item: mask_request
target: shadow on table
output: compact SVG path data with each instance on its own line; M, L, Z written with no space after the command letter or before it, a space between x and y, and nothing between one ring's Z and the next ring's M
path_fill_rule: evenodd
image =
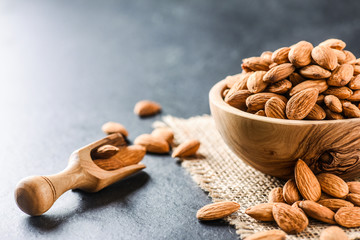
M76 215L95 209L100 208L104 206L109 205L114 202L122 202L126 201L127 196L139 189L147 183L150 177L146 172L140 171L142 172L137 173L110 186L96 193L88 193L78 190L74 190L72 191L79 194L81 199L77 209L63 214L45 215L34 217L27 217L25 221L28 228L35 228L41 231L50 232L58 228L62 223L67 222Z

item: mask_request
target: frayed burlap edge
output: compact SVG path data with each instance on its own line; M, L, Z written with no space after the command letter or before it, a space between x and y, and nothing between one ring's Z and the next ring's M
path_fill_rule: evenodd
M188 119L183 119L170 116L165 116L162 122L155 122L153 127L160 127L166 125L173 129L175 136L175 143L180 143L188 139L197 139L201 142L201 146L196 157L189 159L183 159L182 166L189 172L193 179L203 190L207 192L214 202L227 200L239 202L242 208L237 212L224 220L235 226L237 234L242 238L247 236L255 232L264 231L278 228L275 223L271 223L259 222L251 218L244 213L248 207L261 203L267 202L267 196L270 190L275 187L282 187L284 182L260 172L247 165L236 156L226 145L217 131L215 125L211 116L205 115L193 117ZM304 232L296 235L289 235L286 239L318 239L322 230L329 226L329 225L311 219L309 225ZM344 229L350 239L360 239L360 228Z

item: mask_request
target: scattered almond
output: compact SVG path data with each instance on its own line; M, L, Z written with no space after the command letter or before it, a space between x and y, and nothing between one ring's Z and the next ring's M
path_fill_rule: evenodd
M140 117L144 117L154 115L161 111L161 105L153 101L145 100L144 100L137 102L134 108L134 113L140 116Z
M273 208L273 216L276 222L281 229L287 233L291 234L295 234L301 232L306 228L308 224L308 220L306 216L298 209L290 206L284 203L274 203Z
M347 195L346 198L346 199L352 203L357 206L360 206L360 194L352 193L351 193Z
M292 204L295 202L300 200L301 198L300 194L298 190L294 179L289 179L285 184L283 188L283 197L286 203L291 204Z
M265 231L256 233L252 235L245 238L244 240L285 240L286 238L286 233L280 230L278 230L274 229L274 230Z
M103 124L102 128L103 132L105 132L107 134L119 133L126 137L128 136L128 132L124 126L122 124L114 122L108 122L104 124Z
M331 196L338 198L343 198L349 193L349 189L348 186L344 180L337 176L333 174L329 173L322 173L316 176L320 184L321 188L321 190Z
M355 227L360 227L360 207L342 207L336 212L335 217L335 221L340 225L348 228Z
M353 182L347 182L349 188L349 192L351 193L355 193L360 194L360 182L355 182L355 181Z
M273 209L273 203L262 203L255 206L249 207L249 208L245 210L245 213L251 217L259 221L274 221L274 218L272 213Z
M295 181L298 189L304 199L308 200L317 201L320 199L321 193L321 187L316 177L306 163L300 159L299 159L296 164L295 169Z
M170 145L173 143L174 135L173 131L170 128L166 127L160 127L155 129L154 129L151 134L153 136L161 138L168 142L169 146Z
M230 215L240 209L240 204L230 201L223 201L225 202L220 202L209 204L205 206L198 210L196 216L199 220L204 221L208 221L220 219Z
M200 146L200 142L199 141L195 139L190 139L192 140L188 140L182 143L173 151L172 156L174 158L178 157L181 158L187 157L195 155Z
M320 236L320 240L348 240L348 238L346 234L340 227L336 226L331 226L322 231Z
M135 139L134 142L135 145L140 145L145 147L147 152L156 153L168 153L169 151L169 145L167 141L162 138L153 136L149 134L142 134Z
M306 215L317 220L327 223L332 224L336 224L334 220L334 217L335 213L328 208L317 203L309 200L304 200L306 201L302 201L299 203L299 207L306 213Z
M284 203L285 201L283 197L283 189L281 187L277 187L277 188L272 189L269 194L268 199L268 201L269 203L282 202Z
M317 202L320 204L326 207L335 212L342 207L353 207L354 205L354 204L348 201L342 199L338 199L331 198L327 199L323 199Z

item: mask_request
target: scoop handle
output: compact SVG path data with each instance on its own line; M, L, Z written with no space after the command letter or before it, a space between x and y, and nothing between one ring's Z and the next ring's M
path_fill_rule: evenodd
M32 216L38 216L46 212L63 193L71 189L79 188L79 187L83 186L85 177L83 172L78 168L68 168L63 171L59 173L53 175L43 176L32 176L22 179L17 185L15 191L15 199L18 206L22 211Z

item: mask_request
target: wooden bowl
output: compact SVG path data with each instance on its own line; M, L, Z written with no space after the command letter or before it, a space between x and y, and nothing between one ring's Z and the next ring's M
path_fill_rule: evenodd
M360 176L360 118L337 120L324 120L320 121L279 119L260 116L242 111L231 106L224 102L222 96L222 92L227 88L224 80L213 86L209 93L209 97L211 112L217 128L225 142L235 154L248 164L258 170L269 175L285 179L292 177L295 163L299 158L305 161L315 173L324 172L328 172L336 174L345 179L349 179Z

